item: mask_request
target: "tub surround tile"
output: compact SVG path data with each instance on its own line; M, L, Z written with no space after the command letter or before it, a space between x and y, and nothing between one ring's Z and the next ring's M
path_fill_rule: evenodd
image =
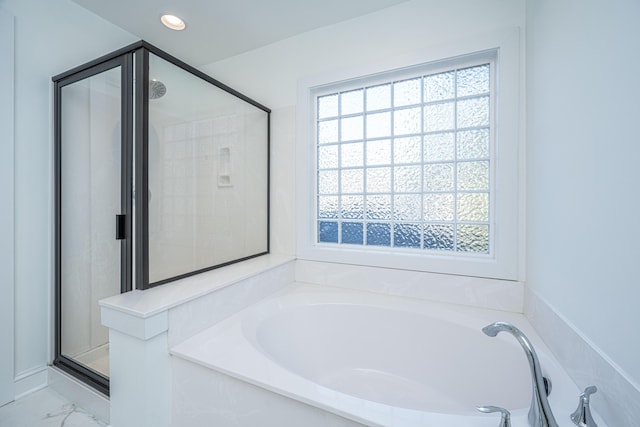
M108 306L101 306L101 323L109 329L118 331L129 335L141 340L147 340L166 331L169 327L168 320L168 312L164 311L145 317L140 317L127 312L123 312Z
M295 190L296 180L294 179L296 159L295 147L296 127L296 106L289 106L284 108L272 109L271 118L271 151L278 154L271 157L271 184L270 225L271 229L270 244L272 252L283 254L295 254L296 250L295 241L295 234L292 226L295 222Z
M544 340L569 375L581 390L590 385L596 385L599 391L591 397L591 403L592 409L603 417L610 426L633 426L638 425L640 418L640 387L631 383L622 372L565 319L560 315L545 301L530 289L526 287L525 294L525 315ZM576 407L578 401L576 397Z
M365 425L322 410L291 399L285 399L261 388L178 358L172 358L172 367L174 371L172 425L183 427L199 427L206 426L227 427L272 427L293 426L316 427L361 427Z
M169 347L174 345L251 305L282 289L294 281L294 263L290 262L275 267L261 274L241 280L233 286L229 286L209 294L173 308L169 312L169 323L170 327L168 333Z
M296 281L308 283L348 288L358 290L450 303L519 313L523 313L524 285L520 282L441 274L355 265L321 262L297 259L296 264Z
M110 422L117 427L169 427L171 399L171 372L170 357L167 351L167 336L166 331L145 340L110 328Z

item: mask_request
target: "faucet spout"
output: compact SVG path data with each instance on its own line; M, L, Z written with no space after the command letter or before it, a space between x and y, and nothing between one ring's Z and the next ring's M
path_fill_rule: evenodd
M532 384L532 401L528 416L529 425L532 427L559 427L552 413L545 389L544 380L538 357L531 343L524 333L512 324L505 322L496 322L486 326L482 330L485 334L491 337L495 337L499 333L504 331L509 333L515 337L522 347L527 357L530 368Z

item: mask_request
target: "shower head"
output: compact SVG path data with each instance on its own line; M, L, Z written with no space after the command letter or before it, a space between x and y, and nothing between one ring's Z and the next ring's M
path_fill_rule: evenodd
M158 80L153 79L149 81L149 99L158 99L162 97L166 94L167 90L165 84Z

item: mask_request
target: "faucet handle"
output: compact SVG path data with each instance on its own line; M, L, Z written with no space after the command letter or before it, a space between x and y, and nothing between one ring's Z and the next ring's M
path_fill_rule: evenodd
M570 417L573 422L576 426L583 427L598 427L592 416L590 409L590 396L598 391L596 386L590 386L585 388L584 392L580 394L579 399L579 404L577 409L572 413Z
M511 427L510 412L504 408L495 406L479 406L475 408L481 412L486 413L501 412L501 418L500 422L499 427Z

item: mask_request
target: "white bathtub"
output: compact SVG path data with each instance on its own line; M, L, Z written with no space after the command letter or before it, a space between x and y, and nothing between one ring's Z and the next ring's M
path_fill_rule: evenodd
M512 336L503 333L492 339L481 332L482 327L495 321L510 321L526 333L536 348L544 373L553 381L553 390L549 399L560 426L573 426L568 417L575 408L579 391L553 358L522 315L311 285L297 284L243 311L170 349L172 355L258 387L272 394L269 399L292 399L309 407L329 412L358 425L400 427L428 427L497 426L498 414L479 414L474 407L478 405L505 406L512 412L513 426L526 426L526 416L531 398L530 374L525 354ZM225 410L217 408L205 422L218 426L226 425L259 427L269 425L267 407L259 417L260 424L227 414L227 423L215 417ZM220 394L215 400L225 395L224 384L207 379L195 394L203 394L208 384ZM187 380L173 378L179 385L180 400L195 405L188 395ZM309 422L299 419L281 427L314 425L310 417ZM174 417L174 424L189 425L186 420ZM234 391L233 405L243 399ZM207 409L191 407L192 411L202 412Z

